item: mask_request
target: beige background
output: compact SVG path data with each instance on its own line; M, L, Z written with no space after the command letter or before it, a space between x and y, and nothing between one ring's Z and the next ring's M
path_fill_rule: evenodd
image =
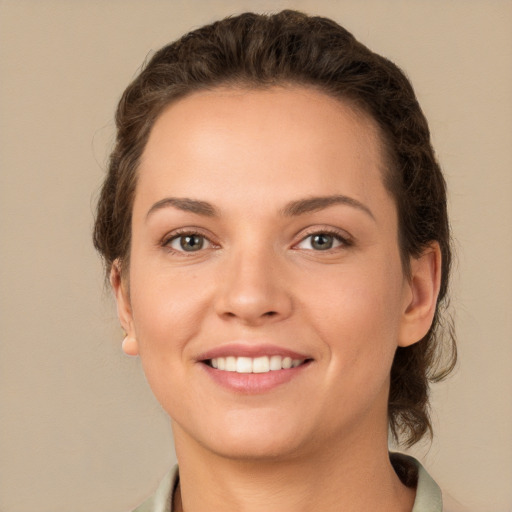
M120 350L121 337L110 295L103 291L101 268L90 241L93 208L113 133L112 117L117 98L148 53L186 31L222 16L246 10L264 11L289 6L335 18L368 45L396 61L410 75L430 122L436 147L450 186L450 207L459 260L453 290L460 348L460 365L455 377L434 389L436 438L431 448L416 449L438 481L473 512L507 512L512 505L512 2L493 0L253 1L73 0L0 0L0 126L1 132L0 163L0 323L0 512L115 512L129 509L150 492L173 459L168 423L144 381L138 360L124 357Z

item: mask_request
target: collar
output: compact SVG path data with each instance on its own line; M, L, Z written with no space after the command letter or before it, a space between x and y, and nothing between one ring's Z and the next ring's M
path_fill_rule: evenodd
M416 497L413 508L411 512L442 512L443 508L442 501L442 496L440 488L420 463L419 461L412 457L401 453L391 453L390 458L394 467L401 466L406 466L414 469L417 475ZM132 512L173 512L172 507L172 499L176 488L179 482L179 476L178 467L176 464L165 476L154 494Z

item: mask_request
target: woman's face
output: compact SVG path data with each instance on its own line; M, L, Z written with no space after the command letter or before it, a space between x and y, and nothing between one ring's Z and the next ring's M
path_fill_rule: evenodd
M131 255L128 282L116 287L121 321L135 342L128 351L139 354L151 388L172 419L178 441L194 443L224 456L261 457L306 453L324 442L348 439L361 432L386 432L390 367L397 344L409 344L402 324L413 293L402 270L397 235L397 214L394 202L383 184L384 162L375 123L345 104L313 89L284 87L265 90L218 89L193 94L169 106L157 120L143 154L133 210Z

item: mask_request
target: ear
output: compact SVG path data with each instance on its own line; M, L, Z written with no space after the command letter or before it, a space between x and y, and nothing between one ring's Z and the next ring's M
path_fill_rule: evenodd
M126 282L121 275L120 264L119 260L115 260L111 268L110 277L110 282L116 298L118 316L120 323L126 335L122 343L122 350L128 355L136 356L139 352L134 328L128 287Z
M427 333L431 326L435 314L441 279L441 251L438 243L433 241L418 258L411 258L410 267L410 279L408 284L409 290L404 306L398 342L398 346L404 347L412 345L422 339Z

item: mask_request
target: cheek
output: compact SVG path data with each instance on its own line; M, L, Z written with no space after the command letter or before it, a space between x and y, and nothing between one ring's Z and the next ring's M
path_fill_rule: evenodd
M200 293L190 281L194 278L185 279L171 278L160 272L155 279L146 268L139 277L134 271L132 291L132 309L136 335L139 347L139 356L145 376L155 396L169 414L180 410L184 403L193 403L194 397L189 395L190 391L187 385L187 378L192 362L187 356L187 347L188 341L198 336L201 322L208 301L202 299Z
M328 346L336 371L350 367L351 373L359 371L363 374L367 374L371 368L384 374L389 370L396 349L401 317L403 277L400 266L396 265L364 266L364 270L348 269L342 272L335 273L323 281L325 285L309 296L310 311L317 330Z
M196 273L188 271L178 272L167 272L160 268L153 271L149 266L144 266L139 270L134 265L131 279L132 311L136 333L139 344L141 359L152 357L157 357L162 360L173 353L181 353L186 342L195 336L199 330L202 319L211 303L208 299L210 292L206 282Z
M399 324L401 272L389 279L389 273L352 273L346 275L336 283L333 278L322 292L313 296L316 306L312 313L317 334L322 339L327 350L326 376L323 382L324 390L318 394L326 397L322 414L325 418L326 424L339 426L340 422L356 420L379 404L381 412L385 414L389 385L389 375L397 344Z

